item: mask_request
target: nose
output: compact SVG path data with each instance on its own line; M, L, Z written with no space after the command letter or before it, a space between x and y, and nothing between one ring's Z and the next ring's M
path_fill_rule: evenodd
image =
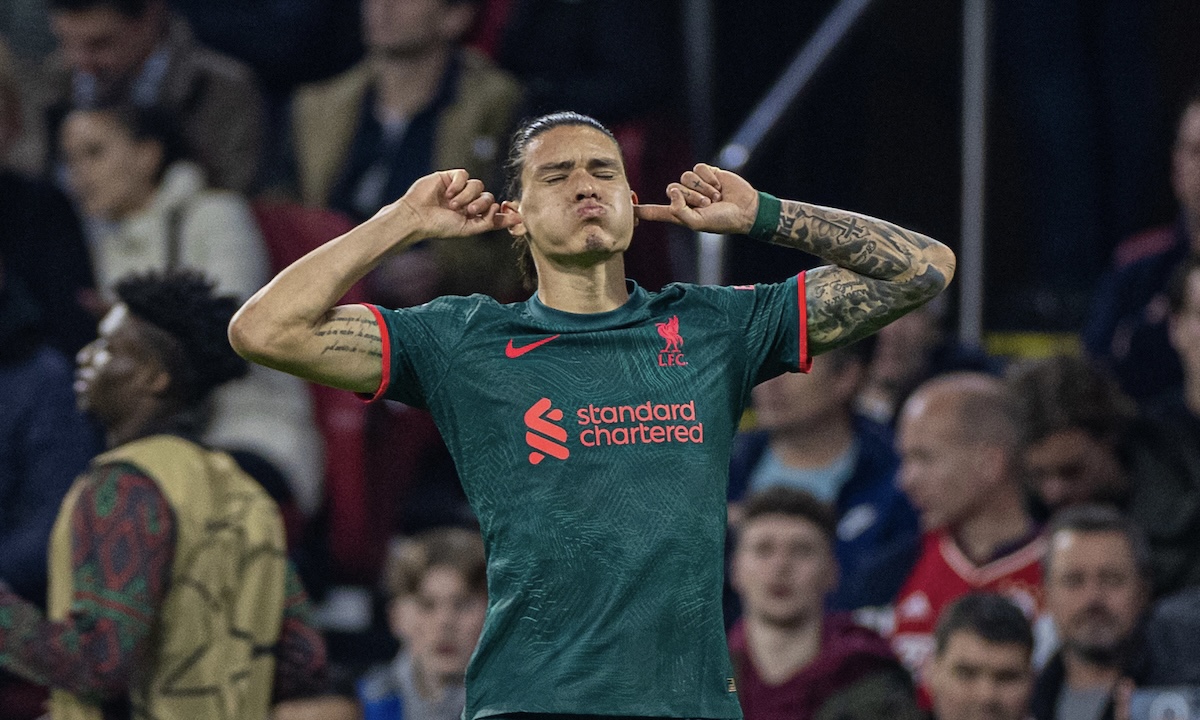
M96 341L92 341L79 350L76 355L75 359L77 367L84 367L90 364L95 353L95 347Z
M577 170L576 175L575 187L576 191L575 196L576 202L587 198L598 199L599 197L594 180L590 173L583 170Z

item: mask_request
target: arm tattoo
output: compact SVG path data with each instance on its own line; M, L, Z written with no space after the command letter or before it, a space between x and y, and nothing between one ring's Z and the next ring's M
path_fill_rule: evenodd
M325 323L314 330L314 335L324 340L321 355L338 354L362 354L375 358L382 359L382 341L379 330L374 318L348 314L335 311Z
M773 243L806 251L834 264L808 272L806 279L808 330L811 353L817 354L864 337L937 295L947 284L954 271L954 257L948 248L929 237L865 215L792 201L784 201Z

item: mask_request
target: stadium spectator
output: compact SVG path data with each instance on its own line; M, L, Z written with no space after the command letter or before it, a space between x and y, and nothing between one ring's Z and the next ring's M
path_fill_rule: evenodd
M1109 268L1099 282L1083 332L1083 339L1088 354L1113 370L1123 390L1139 401L1152 398L1180 384L1182 377L1179 362L1168 341L1167 326L1168 304L1164 293L1172 270L1189 255L1200 251L1200 84L1188 96L1179 118L1171 159L1173 192L1180 209L1175 224L1150 230L1125 240L1116 248Z
M374 214L378 208L401 196L414 181L439 167L461 168L488 182L498 181L507 133L515 123L522 91L516 80L462 42L480 4L479 0L364 0L363 33L369 56L361 63L334 78L299 88L293 102L292 138L299 195L308 204L332 207L361 222ZM391 306L418 305L439 295L484 292L507 301L515 298L520 289L509 238L494 232L476 238L429 242L424 249L391 259L377 268L367 286L373 300Z
M944 609L937 624L934 654L930 670L930 685L933 707L932 717L938 720L1026 720L1029 716L1029 705L1034 679L1032 659L1034 639L1029 620L1011 601L998 594L973 592L959 597Z
M1035 720L1111 720L1114 716L1114 694L1121 679L1143 682L1148 658L1140 626L1149 596L1151 567L1148 547L1139 529L1112 507L1096 505L1080 505L1063 510L1052 521L1048 531L1049 547L1045 560L1045 601L1063 644L1038 676L1031 709Z
M80 406L104 425L108 448L71 487L54 526L49 553L49 594L46 614L7 590L0 590L0 666L54 689L50 706L51 717L98 718L121 712L134 717L234 717L256 720L266 719L271 702L324 691L324 648L322 638L306 623L307 600L286 557L283 525L276 504L225 454L199 446L193 433L196 406L213 388L247 370L225 341L225 327L237 304L233 297L212 295L212 284L196 273L134 276L117 285L118 302L101 323L99 338L80 353L76 390Z
M26 178L2 165L22 129L22 103L16 67L4 44L0 41L0 229L0 254L6 257L6 272L19 279L51 322L45 323L46 341L70 358L95 336L95 318L87 311L94 298L94 282L88 253L80 226L68 199L51 184Z
M1033 495L1051 511L1083 502L1115 503L1138 525L1149 540L1152 554L1155 597L1200 581L1200 451L1185 425L1144 419L1107 373L1086 358L1060 356L1026 362L1014 367L1009 379L1020 407L1024 451Z
M753 431L740 434L735 440L729 487L730 502L737 503L747 494L780 485L805 490L833 507L838 523L834 543L841 580L828 598L831 609L847 610L889 604L906 578L919 549L920 531L916 513L896 484L897 459L890 430L854 413L854 399L865 378L874 344L871 338L829 352L806 374L784 374L756 386L751 394L757 421Z
M1200 685L1200 645L1195 640L1200 637L1200 587L1191 587L1157 601L1150 610L1146 625L1147 648L1150 654L1150 671L1146 680L1147 685L1181 686L1186 685Z
M894 602L893 648L922 683L935 646L935 622L949 602L970 591L993 591L1011 598L1031 619L1041 612L1041 560L1046 541L1025 506L1019 441L1020 430L1011 398L1000 378L974 373L955 373L934 378L917 389L904 405L899 423L897 444L901 457L900 484L916 507L926 531L917 563Z
M21 598L44 608L47 576L46 558L51 528L63 498L74 479L100 449L99 436L75 407L71 361L41 340L47 324L22 281L7 274L0 254L0 398L0 499L0 578ZM0 707L10 720L30 720L41 715L46 691L0 670Z
M359 694L367 720L398 720L416 718L427 720L460 720L466 702L465 677L467 663L479 639L487 606L487 581L483 544L478 531L450 527L428 530L396 544L386 566L384 581L388 597L387 614L391 630L402 646L394 661L372 671L359 682Z
M37 105L45 120L46 139L49 167L56 166L60 155L57 145L61 120L71 109L128 103L142 107L160 106L178 117L188 152L198 160L215 186L242 191L250 190L256 178L263 139L263 114L261 98L254 78L245 65L196 43L185 21L171 14L165 0L50 0L51 23L60 50L48 60Z
M85 212L105 221L105 230L92 244L97 283L110 301L115 280L131 272L189 267L200 270L216 282L220 291L245 299L270 279L267 252L250 207L241 194L207 187L202 169L186 157L171 117L157 108L121 107L74 110L64 119L62 140L70 182ZM271 489L274 497L286 503L289 494L307 515L316 510L322 495L322 444L313 420L309 394L303 383L291 377L259 368L215 391L205 441L237 453L247 470Z
M947 327L948 299L943 295L932 302L890 324L877 333L875 347L865 380L856 400L857 410L865 416L890 427L894 426L899 411L905 400L920 384L937 375L955 371L998 372L1000 363L979 349L958 344Z
M838 568L834 554L835 518L830 508L809 493L789 487L773 487L747 497L738 531L731 572L733 583L742 600L744 616L730 631L729 642L738 697L747 720L807 720L817 718L921 718L910 675L891 652L887 642L873 631L855 624L848 614L826 612L825 599L838 583Z

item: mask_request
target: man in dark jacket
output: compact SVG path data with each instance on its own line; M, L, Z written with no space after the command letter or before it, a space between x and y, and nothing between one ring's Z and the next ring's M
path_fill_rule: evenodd
M1149 595L1150 556L1146 541L1137 527L1112 507L1098 505L1080 505L1063 510L1049 526L1049 549L1044 560L1044 589L1047 606L1058 629L1063 645L1038 676L1031 709L1035 720L1112 720L1118 684L1144 681L1148 670L1143 636L1139 630Z

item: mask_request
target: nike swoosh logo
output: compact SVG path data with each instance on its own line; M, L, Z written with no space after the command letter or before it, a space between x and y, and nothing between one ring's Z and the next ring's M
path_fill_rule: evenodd
M561 336L557 334L519 347L514 347L512 340L510 339L505 350L506 357L511 358L516 358L521 356L536 348Z

